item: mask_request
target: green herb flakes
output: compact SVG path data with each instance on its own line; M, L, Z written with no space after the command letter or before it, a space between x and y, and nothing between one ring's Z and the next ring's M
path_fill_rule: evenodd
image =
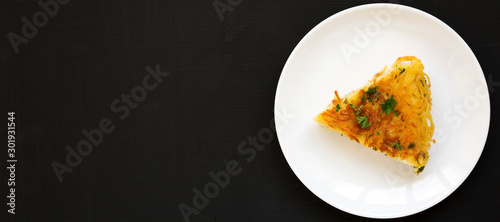
M415 143L410 143L408 146L409 149L413 149L415 147Z
M397 102L394 98L392 94L391 97L382 103L381 106L383 113L386 113L384 114L389 115L392 111L397 117L398 115L398 114L394 109L397 103Z
M400 145L400 142L399 139L397 143L392 143L392 145L393 147L398 149L399 150L403 150L404 148L404 147Z
M368 118L365 116L357 116L356 119L359 124L360 124L362 129L364 129L370 126L372 124L368 122Z

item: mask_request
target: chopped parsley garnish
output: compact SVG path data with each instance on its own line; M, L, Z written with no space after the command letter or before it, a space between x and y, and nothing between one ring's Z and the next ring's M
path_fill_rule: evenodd
M381 134L377 131L376 134L377 136Z
M393 144L391 145L399 150L403 150L404 148L404 147L400 145L400 141L396 142L398 143L391 143Z
M415 146L415 144L414 143L410 143L408 146L409 149L413 149Z
M347 104L347 98L345 98L343 102L345 104Z
M373 88L369 87L369 89L364 93L369 94L374 93L379 87L378 85Z
M420 155L424 160L426 157L425 153L421 152Z
M339 104L337 104L336 107L336 112L338 112L341 108Z
M399 68L400 71L399 76L400 76L407 70L404 68ZM396 79L398 76L398 74L396 74L395 77Z
M368 118L365 116L357 116L356 119L359 124L360 124L362 129L369 127L372 124L368 122Z
M361 105L357 110L353 104L349 104L349 106L353 108L355 110L355 114L358 115L360 114L360 110L362 109L363 105Z
M359 116L361 111L360 111L363 107L363 105L361 105L357 110L356 108L353 104L349 104L349 106L353 108L355 112L356 116L357 123L358 122L361 126L363 130L372 124L368 122L368 117L364 116Z
M384 114L388 115L392 112L397 116L398 116L397 112L394 109L394 108L397 103L397 102L393 97L393 95L391 95L391 97L382 103L381 106L383 113L386 113Z
M425 166L423 166L419 168L416 173L420 173L424 170Z
M373 88L369 87L367 91L364 93L362 98L361 99L363 102L365 99L365 94L368 95L368 99L370 102L373 101L372 95L373 97L373 95L379 87L378 85Z

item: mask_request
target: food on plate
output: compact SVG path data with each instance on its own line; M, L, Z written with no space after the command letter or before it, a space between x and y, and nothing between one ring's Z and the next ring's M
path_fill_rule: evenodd
M435 140L432 138L435 126L430 112L432 104L429 76L423 72L424 67L421 61L413 56L399 57L388 69L387 65L379 72L363 87L350 93L341 99L336 90L334 98L325 110L313 119L318 123L340 133L352 140L404 163L414 167L414 171L417 175L423 171L429 159L428 149Z

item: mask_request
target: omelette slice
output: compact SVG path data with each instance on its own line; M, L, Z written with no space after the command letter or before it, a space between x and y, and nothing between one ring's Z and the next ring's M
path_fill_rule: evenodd
M432 138L435 126L430 112L432 103L429 76L423 72L424 67L419 59L413 56L399 57L394 64L388 68L387 65L378 73L363 87L350 93L341 99L336 90L334 98L325 110L313 119L320 124L340 133L365 146L414 167L414 171L417 175L424 170L429 158L428 150L432 142L436 143Z

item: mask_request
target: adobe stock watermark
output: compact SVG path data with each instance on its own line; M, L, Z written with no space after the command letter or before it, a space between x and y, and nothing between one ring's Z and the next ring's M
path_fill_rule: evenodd
M64 161L52 161L51 166L59 182L63 182L63 175L66 173L70 173L83 162L83 158L91 154L94 148L98 147L102 142L105 135L109 134L115 130L115 126L110 118L102 118L99 122L98 127L90 130L83 129L81 132L85 138L79 141L76 145L76 150L69 145L65 147L67 152ZM154 71L150 66L146 66L145 69L148 73L143 78L141 83L131 89L129 94L122 93L119 99L112 101L110 105L110 110L117 115L118 121L123 121L129 116L130 110L138 107L139 103L143 102L147 97L148 93L156 89L170 73L160 71L160 67L158 63Z
M244 0L227 0L227 2L226 2L219 0L214 0L212 3L213 6L221 22L225 20L224 14L227 12L233 12L235 8L236 7L240 5L243 1Z
M240 163L244 162L249 163L253 162L256 159L258 152L262 151L274 140L276 131L285 127L289 124L291 119L295 118L295 115L289 114L286 109L277 110L275 118L272 118L268 126L262 128L258 131L256 136L249 136L239 144L236 148L239 155L242 159L239 160L235 159L227 161L221 170L216 173L212 170L208 174L211 180L203 185L201 190L196 187L192 189L193 195L191 204L180 203L178 206L180 213L184 220L184 221L189 222L192 215L199 215L201 210L205 209L209 205L211 200L217 197L222 189L226 188L229 184L232 178L240 174L243 170ZM280 124L274 124L276 117Z
M354 27L354 31L355 35L352 42L342 42L338 45L348 63L352 62L350 57L361 52L361 50L369 45L373 39L380 35L383 28L388 26L392 21L392 15L401 13L401 5L397 4L389 4L385 9L379 10L375 10L371 11L371 15L373 20L369 21L362 27ZM388 1L391 3L400 3L396 0L394 1Z
M497 82L493 81L493 75L490 73L487 77L486 82L487 80L488 89L490 93L490 94L495 92L495 88L498 87L500 87L500 82Z
M451 123L451 129L455 130L459 128L462 124L465 118L469 118L471 113L475 112L479 107L480 101L489 100L488 91L494 93L496 87L500 86L500 82L494 82L492 78L492 74L489 74L487 80L486 84L486 88L482 82L482 77L479 77L478 82L474 89L474 94L465 97L461 103L455 104L454 103L453 107L444 112L442 117L446 123ZM441 143L445 142L448 138L444 129L440 128L436 128L435 133L436 143Z
M489 99L488 92L493 93L496 87L500 86L500 82L494 82L490 73L487 79L486 87L482 82L481 76L476 81L475 87L469 88L474 93L465 97L460 103L456 103L442 114L442 119L447 123L451 124L451 130L457 130L462 124L465 118L469 118L472 113L479 109L481 102ZM403 164L397 163L397 174L390 171L384 172L384 176L389 187L396 188L397 186L405 183L405 179L414 175L412 170L409 169L413 167ZM440 127L436 127L435 129L433 138L436 140L436 144L441 144L445 142L449 139L448 134L450 132ZM434 149L430 148L429 153L430 154L434 153Z
M38 4L41 10L36 12L29 19L24 16L20 18L23 23L21 30L22 37L14 32L8 32L7 36L13 49L16 54L19 53L19 45L28 43L30 39L34 38L37 34L39 30L47 25L49 20L49 16L52 18L56 16L58 13L61 5L65 5L71 0L39 0Z

